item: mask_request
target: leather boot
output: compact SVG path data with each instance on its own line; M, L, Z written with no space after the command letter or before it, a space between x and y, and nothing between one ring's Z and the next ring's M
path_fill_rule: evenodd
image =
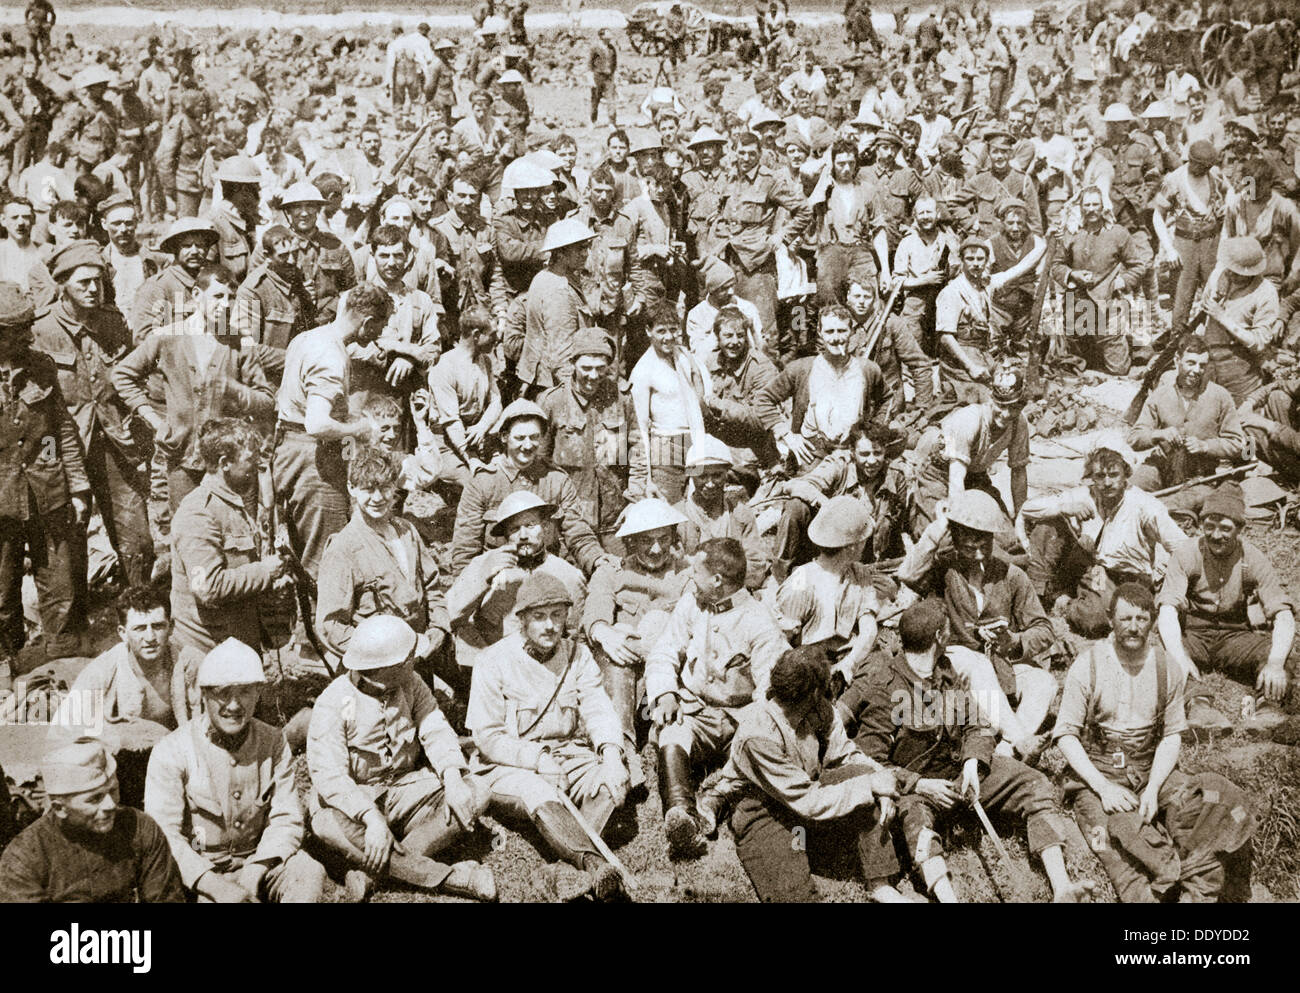
M679 746L666 746L659 749L659 786L664 815L665 832L668 838L670 855L677 857L690 857L700 854L703 846L698 822L696 817L689 754Z
M584 856L597 853L586 833L569 812L561 803L553 801L539 806L532 819L540 834L557 857L580 869L585 869Z

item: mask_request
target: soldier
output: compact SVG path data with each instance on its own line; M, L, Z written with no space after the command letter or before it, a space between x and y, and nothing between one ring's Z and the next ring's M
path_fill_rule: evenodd
M716 538L703 542L693 567L694 596L683 596L672 610L669 623L646 656L646 697L653 707L652 719L659 730L659 785L670 851L677 856L698 854L701 845L700 826L695 810L691 762L725 750L737 728L741 709L764 695L771 667L788 646L770 609L743 589L747 567L742 543L732 538Z
M457 663L472 668L485 649L519 630L515 617L516 598L522 584L535 573L544 573L560 580L572 601L570 628L575 630L585 602L586 582L581 570L546 549L547 533L556 508L532 492L520 490L507 496L496 512L490 536L502 539L503 544L478 554L457 578L448 591L448 604L457 646Z
M976 211L975 232L990 240L999 233L1000 206L1009 199L1018 199L1024 204L1030 232L1041 235L1044 229L1039 207L1039 193L1035 181L1025 173L1014 168L1011 163L1012 136L999 129L984 133L989 163L988 168L971 176L966 191L973 199L973 206Z
M79 432L92 489L128 586L148 583L152 571L154 552L146 510L149 477L142 470L141 452L130 428L130 412L111 385L111 369L131 348L131 336L119 311L103 307L105 268L100 247L90 240L74 241L51 258L51 274L60 286L60 299L34 324L35 348L53 357L59 370L60 387ZM86 573L84 533L76 541L78 596L84 604Z
M159 182L166 199L167 212L178 217L194 217L198 214L203 192L201 168L211 142L211 129L207 122L209 111L207 93L197 90L186 90L181 93L179 111L166 122L153 160Z
M450 150L459 160L462 154L468 156L468 162L460 174L473 184L477 190L495 200L502 191L503 151L511 138L503 123L493 115L494 96L487 89L475 89L468 97L472 113L456 123L452 128Z
M843 303L850 271L862 265L870 265L870 219L871 189L859 182L859 155L853 140L841 138L830 147L830 182L820 182L812 194L814 237L817 248L818 300L819 306Z
M186 887L202 902L235 903L320 903L323 899L326 869L303 849L304 816L294 782L293 760L283 732L253 717L266 679L259 654L236 639L228 639L203 657L196 675L204 709L154 747L149 763L144 806L166 835Z
M1158 263L1181 262L1181 267L1175 293L1171 328L1176 335L1185 330L1195 297L1216 267L1225 206L1224 199L1228 189L1227 184L1213 171L1220 161L1219 152L1211 142L1199 139L1188 146L1186 163L1168 173L1163 180L1153 208L1153 227L1159 243Z
M307 746L307 760L312 787L309 803L312 834L370 876L387 876L421 889L490 902L496 900L496 883L491 870L471 860L448 866L432 858L472 829L486 805L486 796L473 778L466 779L468 768L456 737L425 682L412 670L413 659L425 655L421 637L399 618L377 613L358 624L342 660L345 668L321 694L312 711ZM392 744L376 752L375 743L382 740Z
M1204 335L1210 350L1210 379L1228 390L1235 404L1240 404L1265 382L1264 364L1282 331L1282 318L1276 286L1266 276L1268 262L1264 250L1257 239L1248 236L1228 238L1223 241L1220 261L1210 276L1198 302L1200 311L1205 315Z
M637 454L633 449L638 435L631 430L632 416L628 399L612 375L614 351L607 337L597 328L580 331L573 346L573 369L566 381L560 382L539 397L538 403L553 427L551 460L572 479L583 509L582 517L589 522L606 551L616 551L617 542L612 538L626 506L629 466Z
M69 413L59 385L58 368L49 356L32 348L32 327L36 314L27 297L12 283L0 283L0 425L0 480L0 560L9 564L0 580L0 696L9 694L11 683L10 661L24 645L26 639L21 591L25 548L32 560L46 654L49 659L81 655L84 614L75 610L74 562L77 524L88 516L90 492L77 425Z
M693 257L698 258L717 254L711 240L712 221L721 208L728 184L728 174L721 164L727 137L719 130L706 124L694 130L686 148L694 158L694 166L683 173L681 181L689 195L686 223L688 247Z
M320 221L321 210L326 204L326 199L312 183L300 182L292 185L279 196L279 202L289 227L302 243L299 258L299 267L313 304L316 322L331 322L337 315L339 296L356 284L357 278L351 254L341 240L333 233L323 228Z
M189 318L196 310L195 286L198 273L209 263L209 256L218 244L219 236L211 222L193 217L185 217L172 222L159 244L160 251L171 255L173 262L143 282L138 290L128 318L135 345L141 344L149 333L157 328L171 325Z
M575 216L593 232L585 267L588 275L585 297L590 305L592 320L603 328L611 330L619 340L620 352L628 350L630 332L621 326L627 323L636 327L641 324L649 297L648 280L638 252L636 223L623 206L616 202L614 177L607 166L599 166L590 177L587 188L587 202Z
M260 213L260 191L262 176L256 164L249 157L233 156L222 161L215 173L215 180L220 183L220 197L215 196L209 211L209 218L219 235L218 250L220 259L241 281L248 275Z
M32 203L24 198L13 198L4 204L2 218L6 237L0 241L0 264L9 279L16 283L22 292L30 296L34 305L41 309L49 306L57 295L57 288L41 256L41 251L33 241L32 236L35 214Z
M792 251L797 236L805 229L811 217L811 208L801 194L759 163L759 139L749 131L738 138L735 171L731 175L715 222L714 235L719 249L725 249L724 259L737 273L737 293L758 307L768 341L775 341L777 296L775 245L780 244Z
M286 497L292 540L307 572L315 578L326 540L347 523L349 509L343 453L344 440L367 442L374 437L374 428L367 418L349 419L350 372L347 345L354 341L364 345L378 338L392 311L392 300L384 289L365 282L351 290L335 321L294 338L286 354L284 374L277 397L277 437L272 468L275 492Z
M458 503L452 545L451 572L458 575L483 549L497 544L488 533L489 516L509 494L527 488L558 509L558 525L568 555L587 575L593 571L603 554L591 522L586 519L575 485L567 474L544 456L544 442L550 423L544 411L532 401L516 400L504 410L495 428L505 448L488 463L476 465Z
M1054 902L1079 902L1089 899L1092 882L1072 883L1064 863L1062 833L1054 811L1055 791L1046 776L1016 760L996 753L992 731L958 680L950 659L970 650L947 645L948 618L941 602L931 599L909 606L900 620L902 654L892 659L873 661L859 671L835 708L861 750L894 774L898 782L900 826L913 861L931 894L941 903L957 902L936 825L940 813L955 810L968 796L994 810L1005 808L1026 818L1028 848L1041 859L1051 884ZM929 707L909 702L923 700L939 701Z
M478 750L476 780L490 791L492 806L507 814L530 819L553 853L585 873L584 885L600 901L616 896L621 886L617 872L598 852L587 832L600 836L614 811L625 801L630 780L619 722L589 648L566 636L566 619L574 604L562 581L547 573L533 573L519 588L515 607L521 629L485 651L477 663L466 721ZM557 795L561 789L579 808L586 830Z
M1074 798L1074 816L1111 880L1121 902L1155 903L1177 894L1179 902L1211 902L1221 898L1244 899L1248 888L1250 841L1258 822L1243 791L1214 772L1189 775L1178 768L1181 738L1188 725L1184 705L1186 673L1178 666L1170 666L1160 645L1150 640L1156 609L1149 587L1131 582L1120 585L1108 606L1114 633L1109 639L1089 645L1068 670L1053 736L1074 774L1067 782L1067 795ZM1230 884L1225 866L1232 864L1244 871Z
M726 305L715 315L712 333L717 342L717 350L706 363L712 389L702 400L705 430L730 447L733 471L751 493L757 486L759 471L775 463L778 458L772 432L764 427L758 413L758 397L778 376L776 368L753 343L754 325L738 306Z
M1131 365L1130 344L1126 336L1125 305L1116 298L1141 286L1151 257L1149 250L1124 226L1107 220L1103 212L1103 193L1097 186L1088 186L1080 192L1081 228L1066 241L1052 268L1052 279L1066 291L1066 337L1074 350L1085 357L1091 366L1099 366L1111 375L1126 375Z
M601 102L606 102L609 126L617 127L617 103L616 84L618 60L618 51L607 28L598 29L596 41L591 44L588 58L589 82L591 94L590 106L591 125L596 125Z
M544 267L545 255L542 249L552 218L540 201L541 192L552 187L555 181L554 173L530 162L511 163L511 195L503 198L495 204L492 239L502 278L497 282L493 300L493 312L506 315L505 325L521 335L524 323L524 297L533 279ZM503 327L503 339L507 333Z
M914 334L917 325L909 322L903 315L887 315L878 330L874 348L868 353L869 335L880 321L879 308L883 306L876 293L876 272L873 264L865 263L852 268L846 277L847 289L844 302L850 318L849 353L860 360L870 360L880 368L886 389L895 401L895 416L903 410L920 415L930 410L934 399L934 372L932 360L922 349ZM904 382L905 373L912 386L913 396L908 401Z
M360 621L377 613L399 617L421 636L429 658L440 650L451 628L440 584L438 566L413 525L396 514L401 457L378 447L357 447L348 463L348 491L355 508L347 525L327 539L322 556L317 590L316 628L329 654L329 668L335 671Z
M1133 233L1145 229L1151 205L1163 171L1154 142L1139 129L1137 120L1128 106L1122 103L1111 103L1102 117L1106 125L1106 140L1100 151L1113 163L1114 175L1110 185L1110 205L1116 222Z
M1023 354L1030 343L1027 338L1038 278L1049 278L1046 273L1039 276L1037 270L1046 249L1046 242L1041 234L1030 230L1030 207L1021 199L1007 198L997 206L997 215L1001 222L1001 229L992 239L991 275L997 275L1012 269L1022 274L1013 279L1004 278L993 294L992 314L998 336L1013 351Z
M425 96L427 103L434 114L441 118L443 127L452 128L452 111L456 104L455 79L455 69L452 60L457 47L455 43L446 38L439 38L433 45L434 60L428 69Z
M684 497L673 506L686 519L679 527L683 550L688 555L693 555L704 541L714 538L733 538L741 542L747 559L746 588L755 591L766 581L772 560L771 550L766 540L758 531L753 512L747 503L728 500L726 483L733 466L730 451L724 442L705 434L687 450L684 469L689 482Z
M900 239L890 270L892 279L881 292L886 296L893 293L893 285L901 280L902 310L895 323L900 324L904 333L931 352L936 351L935 326L937 297L953 274L960 255L959 243L951 228L939 226L938 204L933 196L920 196L913 205L914 228Z
M137 237L137 214L134 202L129 194L117 193L100 202L99 213L101 223L108 237L108 244L103 248L105 264L112 275L111 283L106 286L106 291L111 292L113 303L124 316L132 312L136 294L143 283L171 261L167 256L152 251L142 246Z
M493 315L499 330L505 322L505 300L497 285L502 276L492 241L492 232L480 211L481 193L464 178L458 176L453 180L447 199L449 210L433 221L432 228L436 257L443 264L441 286L448 341L459 335L458 322L462 314L479 307Z
M505 340L505 354L518 353L516 374L529 396L534 397L556 384L571 362L574 342L580 330L595 325L592 309L580 282L580 272L586 262L590 245L596 235L581 220L571 218L556 222L549 227L540 251L550 254L548 263L530 282L525 305L525 328L522 343L516 347L508 334Z
M7 903L122 903L137 900L147 903L185 903L184 886L164 833L153 819L140 810L118 804L116 764L100 742L90 739L58 744L47 751L41 763L41 776L50 809L11 841L0 858L0 899Z
M207 472L197 487L180 502L173 521L172 612L178 642L206 653L227 637L235 637L259 651L266 642L271 593L285 591L291 582L286 561L268 547L258 502L258 465L263 461L261 437L244 422L228 418L204 422L198 433L198 450Z
M81 139L87 140L102 160L114 154L118 140L119 112L107 99L106 94L110 83L114 82L116 76L102 65L96 64L79 71L71 81L77 100L61 110L48 138L51 143L58 143L67 148L74 148Z
M273 225L260 238L265 260L252 266L239 286L230 317L231 331L260 356L269 380L277 386L284 371L284 356L290 341L318 323L310 293L305 284L299 263L302 243L296 235L283 225Z

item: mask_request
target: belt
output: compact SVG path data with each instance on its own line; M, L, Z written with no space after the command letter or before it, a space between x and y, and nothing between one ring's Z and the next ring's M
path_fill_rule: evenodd
M1222 220L1207 219L1199 222L1179 222L1175 224L1174 232L1176 236L1195 241L1200 241L1218 234L1221 229Z
M282 420L277 423L280 430L286 433L298 433L305 434L305 428L299 423L284 421Z

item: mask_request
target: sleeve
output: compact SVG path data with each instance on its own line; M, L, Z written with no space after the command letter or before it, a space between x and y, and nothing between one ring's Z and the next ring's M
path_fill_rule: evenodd
M88 494L91 490L79 430L68 409L56 381L49 400L54 406L53 418L58 422L59 440L59 452L64 468L69 495Z
M231 319L233 330L242 338L246 338L258 344L263 344L263 310L261 298L249 287L246 279L238 289Z
M453 532L452 555L449 571L454 575L460 573L483 548L484 520L487 509L483 488L472 478L464 488L459 502Z
M180 873L166 837L159 827L147 814L139 813L137 817L136 845L139 855L139 873L136 883L142 903L186 903L186 896Z
M574 670L570 677L578 693L579 708L585 729L593 747L598 752L605 744L613 744L622 747L623 735L621 724L610 699L604 688L601 673L589 648L580 642L576 642L574 649L578 654L574 662ZM624 758L630 762L636 760L636 756L629 755Z
M326 648L340 658L346 650L355 627L356 588L357 582L354 568L355 556L348 554L337 534L329 538L322 553L317 582L316 629Z
M1243 541L1243 552L1242 565L1248 569L1254 581L1255 589L1267 619L1271 621L1280 611L1292 610L1293 605L1273 564L1255 545Z
M1146 398L1138 418L1128 432L1127 440L1129 445L1136 450L1144 450L1153 447L1156 443L1154 432L1161 429L1161 419L1158 412L1158 389Z
M980 421L980 410L978 406L972 405L953 411L942 423L944 441L943 456L950 461L956 461L969 466L972 460L972 450L978 433Z
M840 702L857 724L857 732L853 741L866 757L875 761L895 775L900 793L911 792L920 776L904 767L893 764L891 755L898 726L895 721L889 699L874 682L876 674L872 667L858 672Z
M1012 469L1024 468L1028 466L1030 459L1030 430L1028 422L1023 413L1019 413L1017 417L1014 433L1010 441L1007 454L1008 467Z
M1172 606L1181 613L1187 610L1189 606L1188 596L1191 588L1191 576L1200 576L1202 569L1200 561L1199 544L1198 539L1187 539L1174 550L1169 559L1163 582L1157 597L1157 607Z
M779 438L790 432L792 428L788 422L782 423L781 405L794 396L797 388L797 376L792 366L786 366L766 387L759 392L755 405L758 419L763 427L770 430Z
M431 421L439 426L461 420L460 402L448 364L440 361L429 371L428 382L431 399L430 410L433 415Z
M585 574L590 574L603 551L590 523L584 518L575 485L565 473L556 501L562 521L561 528L565 545Z
M690 638L689 616L693 607L693 599L688 593L679 599L670 616L668 625L650 650L645 667L646 698L652 706L664 693L680 693L680 672L684 654Z
M369 811L379 811L374 802L352 777L350 770L346 728L340 705L339 694L332 693L328 687L313 707L309 725L306 750L308 768L312 784L322 802L352 820L360 821Z
M1012 599L1012 623L1018 631L1016 637L1024 660L1031 660L1050 647L1055 639L1055 631L1031 582L1024 571L1017 569L1013 574L1011 583Z
M424 680L417 675L413 675L410 682L412 719L416 726L421 743L433 769L441 776L452 770L467 771L468 767L457 737L437 704L436 700Z
M739 538L744 549L747 561L747 573L744 586L753 591L761 586L766 579L772 562L772 553L766 538L758 532L756 520L752 511L747 504L741 503L731 512L739 527Z
M1081 520L1086 520L1096 516L1095 506L1086 487L1075 487L1056 493L1049 493L1029 498L1021 507L1020 513L1026 522L1030 523L1057 517L1071 517Z
M592 627L599 623L613 624L616 610L615 592L619 567L604 562L592 575L588 587L581 620L581 629L590 643Z
M1236 328L1239 336L1251 351L1258 354L1265 351L1276 340L1280 325L1280 313L1276 293L1261 293L1258 302L1244 310L1241 321Z
M197 602L206 607L213 607L268 591L274 582L273 572L265 560L232 567L226 565L224 550L224 536L218 520L213 515L183 508L177 512L173 525L173 541L176 555L186 564L191 590Z
M542 261L541 247L543 243L543 236L521 237L508 222L510 219L508 215L497 220L493 225L494 244L498 258L502 264L535 264Z
M9 904L48 902L48 879L46 873L49 863L39 849L36 832L30 828L15 836L0 856L0 901Z
M425 589L425 604L428 629L441 631L445 634L450 633L450 619L447 601L440 580L440 572L435 556L413 527L411 535L419 563L419 567Z
M962 300L954 285L950 285L944 287L937 296L935 321L936 331L939 335L955 335L957 331L957 324L962 311Z
M739 744L736 765L754 784L805 820L824 821L842 817L873 801L867 776L856 776L831 785L813 781L799 762L787 754L780 741L765 735L752 735L744 738Z
M793 184L773 181L771 197L777 205L786 211L784 223L778 232L780 239L788 244L793 243L807 228L812 215L812 208L800 190L796 189Z
M176 736L190 733L188 728L182 725L182 730L175 732L155 746L149 758L145 783L144 810L157 824L166 838L179 870L183 885L192 890L201 876L213 868L213 860L191 847L191 840L185 833L187 807L186 803L184 745Z
M1245 445L1245 437L1237 409L1230 395L1225 392L1220 399L1219 408L1216 413L1217 429L1214 437L1206 440L1207 453L1217 457L1232 460L1241 459Z
M116 364L111 373L112 385L128 408L134 412L151 406L145 387L146 379L156 366L163 338L157 335L149 335L127 355Z
M493 764L535 770L545 747L541 742L521 739L506 728L507 704L503 676L503 667L499 649L491 648L481 656L475 666L465 724L472 734L474 742L484 760ZM498 642L498 647L506 643Z
M812 618L815 605L815 599L802 580L802 574L796 572L789 576L778 588L776 594L776 609L781 629L791 635L803 630Z
M750 669L754 687L753 699L758 700L765 698L771 671L780 657L790 646L770 608L760 601L754 600L758 617L753 626L755 630L750 647Z
M302 389L305 397L318 396L324 398L332 405L340 398L346 396L345 381L346 368L344 364L321 355L315 359L309 359L302 364Z
M1148 502L1149 514L1144 521L1144 528L1151 537L1154 543L1158 543L1171 553L1188 538L1181 528L1173 519L1167 506L1157 498L1153 497Z
M237 365L239 381L227 377L225 385L227 396L233 395L238 410L245 415L260 419L270 419L275 414L275 394L267 377L265 367L258 354L252 350L240 349Z
M1079 737L1083 734L1091 705L1087 683L1091 657L1091 649L1077 657L1068 670L1064 682L1056 722L1051 734L1053 742L1068 736Z

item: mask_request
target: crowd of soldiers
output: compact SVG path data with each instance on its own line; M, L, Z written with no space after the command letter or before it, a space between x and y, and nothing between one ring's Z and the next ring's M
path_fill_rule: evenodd
M897 14L892 31L856 2L846 11L855 55L831 63L775 2L762 15L761 60L626 99L615 31L582 40L597 154L534 120L549 88L533 82L523 0L499 15L488 0L470 39L432 38L428 24L382 41L260 33L90 48L82 31L57 39L49 5L33 3L5 96L0 260L0 687L22 711L23 671L90 654L92 519L113 550L118 642L89 661L59 700L40 779L49 809L23 828L0 803L0 900L291 902L366 898L377 880L480 901L498 897L490 867L450 856L484 815L534 826L549 860L541 884L550 899L635 895L635 881L603 835L655 780L671 857L698 859L725 823L760 900L817 900L812 868L847 843L876 902L958 899L942 846L947 824L986 809L1016 818L1058 901L1089 900L1095 883L1066 871L1067 810L1124 902L1248 898L1255 802L1225 777L1178 767L1183 735L1230 729L1203 675L1221 671L1242 696L1244 728L1267 737L1287 725L1295 672L1293 605L1272 561L1247 536L1261 481L1300 483L1300 208L1299 81L1286 20L1262 18L1264 42L1236 46L1223 85L1211 87L1192 64L1144 61L1114 10L1090 25L1052 26L1042 60L1031 60L1025 30L993 25L985 4ZM1038 437L1025 412L1046 390L1140 377L1131 428L1088 450L1077 486L1032 491ZM29 646L21 587L30 573L41 637Z

